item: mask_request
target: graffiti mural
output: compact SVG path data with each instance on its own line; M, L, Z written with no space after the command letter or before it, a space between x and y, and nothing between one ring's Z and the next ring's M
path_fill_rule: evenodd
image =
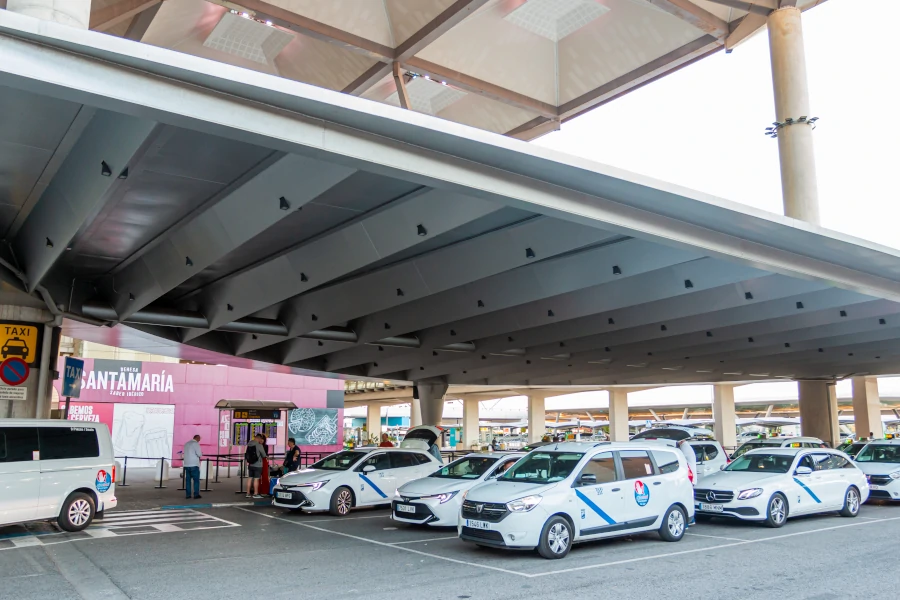
M324 409L303 408L290 411L288 419L288 426L289 436L295 438L297 444L301 446L309 445L314 446L332 445L337 443L338 425L338 409Z

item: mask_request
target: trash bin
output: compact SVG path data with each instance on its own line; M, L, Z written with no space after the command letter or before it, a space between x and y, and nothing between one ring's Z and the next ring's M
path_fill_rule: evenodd
M114 483L118 484L122 484L124 472L122 463L116 459L115 464L116 468L115 473L116 473L115 477L116 481Z

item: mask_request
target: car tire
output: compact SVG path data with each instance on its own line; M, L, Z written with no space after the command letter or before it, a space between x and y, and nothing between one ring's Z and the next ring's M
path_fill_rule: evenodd
M845 493L844 505L839 514L843 517L848 517L852 518L858 516L860 510L861 500L860 494L858 490L855 486L850 486Z
M540 540L537 548L539 555L546 559L560 559L565 557L570 551L574 535L573 528L566 519L560 516L554 516L547 520L540 535Z
M57 521L60 528L68 532L75 532L82 531L90 525L94 518L96 510L95 500L91 495L80 492L74 492L66 499L61 508Z
M779 528L784 525L788 517L789 508L785 496L780 493L776 493L771 496L767 505L766 518L764 522L766 526L773 528Z
M687 526L687 518L683 509L679 506L673 505L668 509L663 518L662 523L658 532L662 540L669 542L675 542L679 541L684 537Z
M331 515L342 517L347 516L354 503L353 492L347 486L343 486L336 489L331 498L329 511Z

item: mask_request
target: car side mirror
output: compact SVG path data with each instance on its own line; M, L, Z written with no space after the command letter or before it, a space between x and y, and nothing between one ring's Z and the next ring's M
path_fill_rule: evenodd
M812 470L811 468L803 466L799 466L795 471L795 475L811 475L813 471Z
M375 466L371 465L367 465L363 467L363 471L364 473L368 473L372 472L376 470Z
M580 475L580 484L584 486L587 485L597 485L597 479L595 474L586 474L588 473Z

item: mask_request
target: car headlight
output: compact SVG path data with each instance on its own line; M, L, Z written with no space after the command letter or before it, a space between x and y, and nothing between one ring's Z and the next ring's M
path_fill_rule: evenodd
M312 483L300 484L299 488L302 487L311 488L311 491L317 491L329 482L327 479L323 481L313 482Z
M459 490L455 491L433 495L427 496L423 498L438 499L440 504L446 503L448 501L458 494Z
M541 501L542 497L538 495L533 495L510 501L507 505L508 510L512 512L528 512L538 505Z
M401 495L398 487L398 489L395 490L394 497L397 499L401 499Z
M763 489L759 488L753 488L740 491L737 497L740 500L744 500L754 498L759 496L763 493Z
M900 479L900 471L895 471L889 475L891 478L892 479Z

